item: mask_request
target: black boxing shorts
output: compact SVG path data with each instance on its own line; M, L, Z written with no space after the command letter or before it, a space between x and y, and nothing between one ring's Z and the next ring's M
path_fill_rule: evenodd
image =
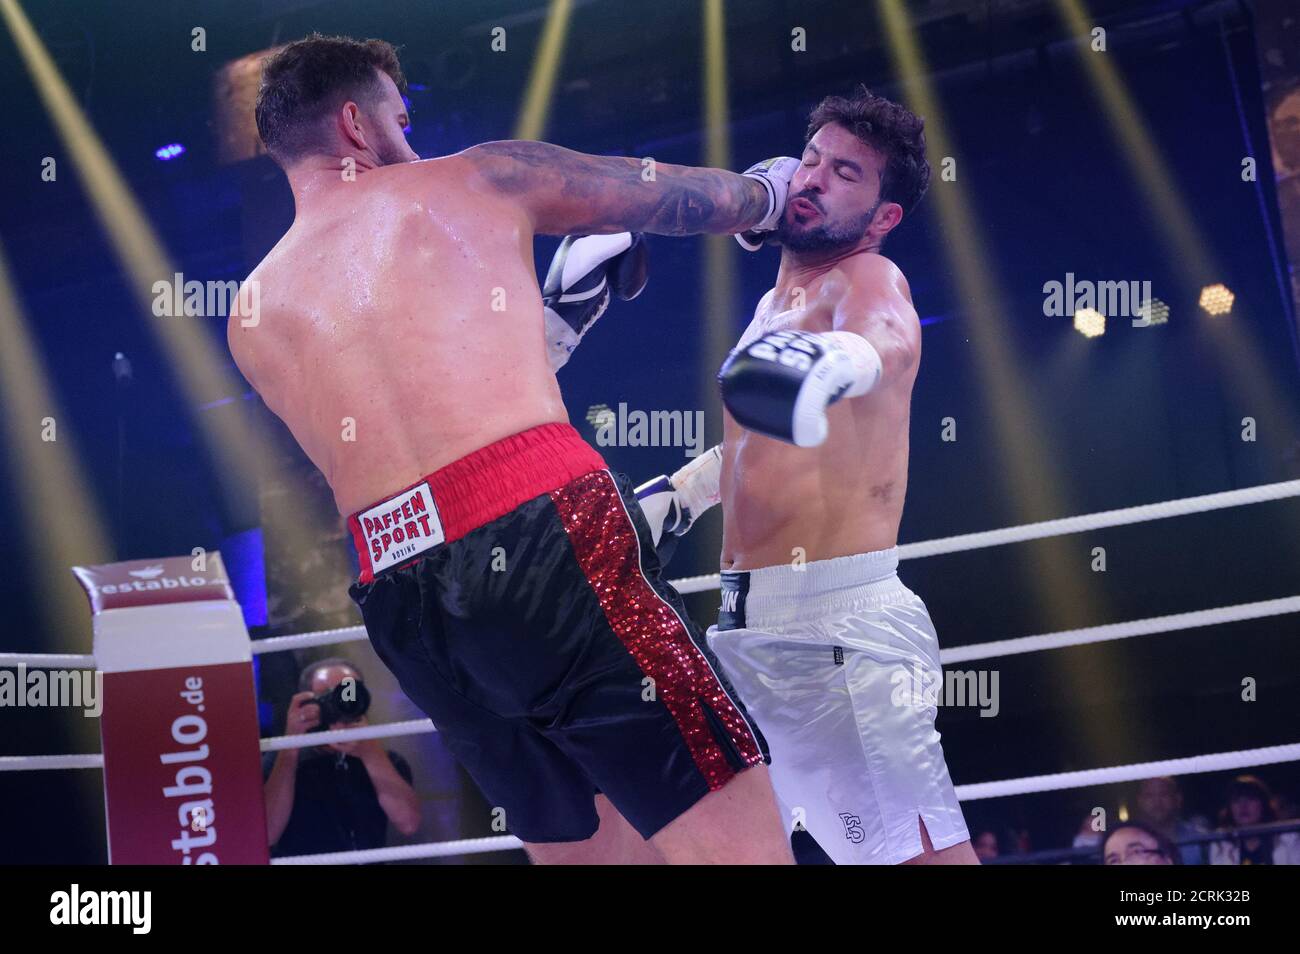
M507 828L527 843L567 842L588 839L599 826L593 796L602 792L643 837L649 838L707 794L766 757L764 744L687 614L679 594L663 579L647 525L627 478L610 473L601 457L568 424L546 424L490 444L348 519L362 565L360 579L350 590L375 649L411 699L426 712L493 807L504 810Z

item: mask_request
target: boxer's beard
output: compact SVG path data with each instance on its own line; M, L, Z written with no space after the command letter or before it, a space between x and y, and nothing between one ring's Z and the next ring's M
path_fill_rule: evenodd
M860 241L869 227L880 204L879 200L867 213L852 222L837 226L822 224L810 229L792 228L783 218L776 232L776 239L780 246L796 252L820 252L852 247Z

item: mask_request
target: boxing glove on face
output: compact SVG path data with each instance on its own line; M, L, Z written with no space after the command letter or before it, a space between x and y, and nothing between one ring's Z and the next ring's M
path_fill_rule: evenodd
M768 190L769 204L767 215L759 224L734 236L739 244L748 251L756 251L762 247L771 233L779 226L787 201L791 179L802 163L794 157L775 157L753 165L741 174L758 180Z
M844 331L818 333L790 330L768 333L745 347L732 350L718 374L724 404L735 420L744 428L802 447L818 446L826 439L828 428L826 409L840 398L865 395L878 383L882 369L880 357L873 346L859 335Z

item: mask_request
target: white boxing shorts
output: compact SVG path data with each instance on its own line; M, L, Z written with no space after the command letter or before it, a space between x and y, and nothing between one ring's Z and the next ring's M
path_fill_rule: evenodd
M772 779L780 808L792 828L802 823L836 864L898 864L923 853L918 821L922 819L936 851L970 839L943 756L932 697L910 691L921 672L929 685L939 684L939 646L926 605L897 576L897 548L792 566L722 572L719 624L708 631L709 645L770 746Z

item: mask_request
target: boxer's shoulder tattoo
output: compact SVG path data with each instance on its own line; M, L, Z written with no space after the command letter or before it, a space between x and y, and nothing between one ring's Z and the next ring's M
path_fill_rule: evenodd
M538 204L561 203L574 214L564 230L574 232L603 228L613 228L672 235L743 230L762 218L767 209L767 192L756 181L722 170L657 164L653 178L645 179L643 162L635 158L594 156L537 141L503 141L484 143L463 153L495 188L505 194L538 200Z

